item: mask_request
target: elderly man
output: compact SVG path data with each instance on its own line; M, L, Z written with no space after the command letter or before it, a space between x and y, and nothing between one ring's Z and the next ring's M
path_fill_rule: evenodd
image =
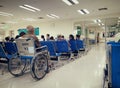
M34 27L30 25L27 26L28 34L26 36L29 38L33 38L35 40L35 44L36 48L41 46L40 45L38 38L34 35Z

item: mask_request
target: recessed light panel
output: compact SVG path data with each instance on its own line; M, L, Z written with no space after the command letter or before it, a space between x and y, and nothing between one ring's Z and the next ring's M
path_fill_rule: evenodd
M63 2L70 6L75 4L79 4L78 0L62 0Z
M84 14L89 14L90 12L86 9L82 9L80 10L76 10L83 15Z
M47 14L46 16L51 18L55 18L59 19L60 17L54 14Z
M21 8L24 8L22 9L28 10L33 12L40 11L40 9L34 7L26 4L19 6Z
M13 14L8 13L4 12L0 12L0 15L5 16L13 16Z

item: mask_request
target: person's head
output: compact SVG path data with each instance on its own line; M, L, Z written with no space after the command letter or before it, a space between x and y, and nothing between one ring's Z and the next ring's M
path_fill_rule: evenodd
M7 41L10 41L10 37L8 36L9 37L5 37L6 42Z
M64 39L64 36L62 34L61 38Z
M20 37L24 36L26 33L25 32L21 32L20 35Z
M50 40L54 40L54 37L52 36L51 35Z
M78 40L80 39L80 35L77 34L76 37L77 41Z
M21 35L16 35L15 39L18 39L20 36Z
M15 39L13 37L9 40L12 42L14 42Z
M46 34L46 39L48 42L50 38L50 34Z
M40 35L42 36L40 37L44 39L44 35Z
M74 40L74 36L71 34L70 33L69 38L70 40Z
M60 36L59 34L57 37L58 40L61 40L62 38L61 34Z
M46 34L47 38L51 37L50 36L50 34Z
M32 25L29 25L27 26L28 34L34 34L34 27Z

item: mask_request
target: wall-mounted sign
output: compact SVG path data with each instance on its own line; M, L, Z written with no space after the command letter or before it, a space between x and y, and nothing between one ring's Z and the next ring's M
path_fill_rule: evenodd
M39 27L36 27L34 31L35 36L36 35L39 35L40 31ZM23 28L24 29L18 29L18 34L22 33L20 32L25 32L27 35L27 29Z

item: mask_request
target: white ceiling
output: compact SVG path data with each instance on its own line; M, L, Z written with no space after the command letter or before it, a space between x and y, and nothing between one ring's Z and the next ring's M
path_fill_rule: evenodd
M15 16L10 16L8 17L4 16L0 16L0 23L6 23L8 21L20 22L24 22L23 18L33 18L37 20L38 22L41 21L39 22L54 20L56 19L47 18L46 14L55 14L59 16L61 18L55 20L70 19L92 19L90 20L97 19L102 19L115 17L113 18L117 19L115 18L120 17L120 0L78 0L79 2L79 4L77 5L69 6L65 4L62 0L0 0L0 5L4 6L2 7L0 7L0 11L3 12L5 12L13 14ZM19 5L24 5L22 4L27 4L38 8L42 10L38 12L35 12L37 13L32 12L19 8ZM90 12L91 13L86 15L82 15L76 11L79 9L84 9L84 8L89 10ZM104 7L109 9L105 11L100 11L97 9L101 8L105 8ZM42 17L45 19L38 19L38 17ZM111 22L112 24L112 19ZM117 21L113 22L114 23Z

